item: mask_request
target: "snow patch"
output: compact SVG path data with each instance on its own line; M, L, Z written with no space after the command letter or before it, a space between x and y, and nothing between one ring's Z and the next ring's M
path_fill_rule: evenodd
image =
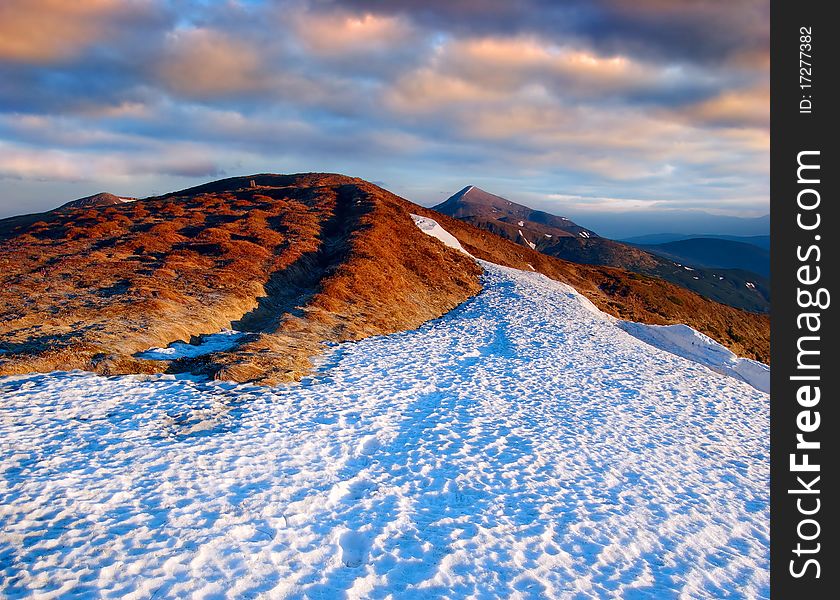
M469 256L473 256L463 248L458 240L441 226L438 222L430 218L412 214L410 215L414 222L421 231L439 240L448 247L455 249Z
M370 455L375 453L380 446L380 442L376 435L370 435L361 439L357 449L358 455Z
M337 542L340 552L339 560L344 566L352 568L360 566L365 561L365 557L367 553L367 541L364 535L358 532L350 530L345 530L339 534Z
M246 333L230 329L224 329L217 333L201 336L199 344L191 344L183 342L175 342L164 348L151 348L136 355L140 358L154 360L174 360L182 358L192 358L213 353L213 352L229 350L237 345Z
M717 372L743 380L762 392L770 393L770 367L757 361L739 357L722 345L705 335L684 324L666 325L649 325L635 322L619 321L618 326L635 337L653 346L709 367Z
M519 235L526 243L531 249L535 249L536 248L536 244L528 240L524 235L521 230L518 230Z

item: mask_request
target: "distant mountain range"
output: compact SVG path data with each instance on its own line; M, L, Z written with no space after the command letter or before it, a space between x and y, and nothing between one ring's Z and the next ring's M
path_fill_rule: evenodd
M686 237L711 232L717 237L722 235L731 236L766 236L770 234L770 215L755 217L740 217L712 214L699 210L665 209L644 210L617 212L591 211L576 211L575 218L578 222L584 222L605 237L625 240L633 237L670 232Z
M768 250L752 244L720 238L705 238L699 237L658 244L639 245L639 247L670 260L711 269L737 269L754 272L766 277L770 277L770 254Z
M610 266L664 279L721 303L756 312L768 312L770 307L770 289L761 258L753 253L747 253L741 261L732 260L728 267L723 259L732 246L716 248L716 243L731 244L726 239L690 244L679 254L680 248L665 247L654 251L652 247L641 247L608 239L566 218L539 211L487 192L475 186L467 186L433 209L545 254L581 264ZM747 266L758 267L756 272Z
M749 244L768 250L770 249L770 235L742 236L719 234L690 234L668 233L658 233L632 237L618 240L627 243L641 245L661 244L678 241L699 238L710 238L727 240Z

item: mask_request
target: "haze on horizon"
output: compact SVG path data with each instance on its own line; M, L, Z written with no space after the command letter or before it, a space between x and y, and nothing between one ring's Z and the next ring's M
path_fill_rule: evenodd
M0 13L0 217L51 209L71 199L105 190L140 197L188 187L214 178L260 172L329 171L366 178L421 204L434 205L469 183L524 204L585 221L585 215L652 211L678 220L695 211L754 218L769 212L769 2L746 0L724 7L709 0L676 4L665 0L489 1L464 0L430 1L312 0L207 2L148 0L5 0Z

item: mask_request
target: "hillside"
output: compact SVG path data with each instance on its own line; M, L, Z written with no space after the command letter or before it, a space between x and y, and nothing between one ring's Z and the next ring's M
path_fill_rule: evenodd
M321 352L321 342L354 339L409 329L449 311L479 290L479 267L471 260L419 232L396 196L361 180L337 175L307 174L290 176L265 175L229 179L156 198L97 207L68 207L42 215L38 221L29 216L4 220L0 242L0 374L80 368L106 374L161 371L194 371L220 378L268 383L297 378L310 369L309 357ZM170 364L136 357L138 352L178 340L186 341L233 326L248 335L236 349Z
M744 271L744 267L731 267L725 272L726 267L716 265L712 268L686 260L678 261L649 249L607 239L564 218L538 211L483 191L473 186L469 186L435 207L434 210L487 230L507 239L549 255L576 263L614 267L660 278L698 293L711 300L753 312L768 312L770 307L770 283L759 274Z
M580 265L550 257L471 225L421 207L362 180L338 175L303 174L299 175L263 175L226 179L159 197L99 207L75 207L0 221L0 375L55 370L83 369L105 374L167 372L193 372L217 378L268 384L303 377L311 368L310 358L322 352L324 342L352 340L414 328L453 309L480 290L480 268L473 260L422 233L413 223L411 213L438 219L474 256L505 266L542 272L553 279L573 285L606 312L622 319L654 324L687 323L742 356L769 362L769 319L717 304L664 281L616 269ZM167 347L178 340L206 345L211 351L173 355L171 360L155 360L144 350ZM220 346L212 336L227 328L241 332Z

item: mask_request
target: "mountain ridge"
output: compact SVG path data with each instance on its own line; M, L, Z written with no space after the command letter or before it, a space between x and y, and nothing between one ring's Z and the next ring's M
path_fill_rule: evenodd
M567 218L531 208L514 202L486 191L473 185L468 185L441 203L431 208L436 211L481 226L487 226L493 222L497 233L514 239L518 238L534 244L543 238L550 239L554 237L598 237L596 233L580 226Z
M573 285L603 310L619 318L654 324L687 323L743 356L769 362L769 323L767 318L717 304L662 281L616 269L574 264L543 254L404 199L363 180L335 174L306 173L293 175L262 174L222 180L136 202L96 207L77 207L30 216L0 228L0 375L79 368L104 374L168 372L190 372L221 379L268 384L299 379L312 369L311 358L321 352L324 344L412 329L453 309L480 291L480 268L472 259L420 231L410 214L437 219L473 255L505 266L539 271L555 280ZM180 340L187 342L234 327L242 333L234 347L166 362L144 358L144 351Z
M743 272L743 268L716 267L710 270L699 264L684 266L685 261L676 261L642 247L608 239L563 217L535 210L472 186L467 186L432 209L474 225L548 255L576 263L614 267L661 278L691 290L711 299L737 308L760 312L769 312L770 285L766 278L760 273Z
M764 277L770 277L770 255L769 251L748 243L716 238L698 237L657 244L638 245L643 249L674 261L710 269L739 269L756 273Z
M136 202L94 207L75 207L43 214L44 220L8 227L0 243L2 318L0 322L0 374L76 368L107 374L142 372L195 372L217 378L270 384L299 378L311 368L310 358L319 353L323 342L351 340L413 328L444 314L480 290L480 269L472 260L435 242L416 228L396 196L362 180L334 174L303 174L286 176L261 175L229 179ZM143 350L216 332L236 324L247 334L237 348L171 364L138 357Z

